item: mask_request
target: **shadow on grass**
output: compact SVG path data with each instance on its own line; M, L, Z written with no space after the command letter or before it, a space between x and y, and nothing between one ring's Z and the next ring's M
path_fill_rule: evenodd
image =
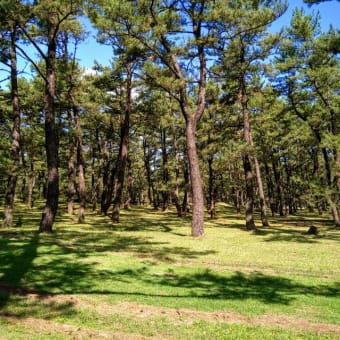
M154 244L143 238L123 238L110 235L113 240L109 242L106 232L96 236L91 233L81 232L65 232L61 235L39 235L35 233L29 238L20 234L2 232L0 259L0 305L1 309L12 303L21 296L34 292L38 293L42 301L44 295L53 294L91 294L110 295L153 298L164 298L164 303L168 298L185 299L199 299L220 300L230 300L243 301L249 299L254 299L267 304L275 304L288 305L300 295L334 297L340 295L340 283L312 286L301 284L290 279L277 276L265 275L259 272L248 274L236 272L232 274L219 273L214 271L188 267L164 269L156 274L152 264L136 262L130 264L115 266L111 269L100 269L95 259L91 258L94 252L114 251L132 249L140 253L151 249ZM164 247L163 251L168 255L177 254L195 257L203 254L183 248ZM52 313L72 313L72 304L55 305ZM36 306L28 304L26 310L16 311L19 315L29 314L29 310L39 309L40 301ZM62 239L71 239L71 243L63 244Z
M295 299L296 295L304 295L306 294L318 296L329 296L327 297L337 296L340 292L340 283L335 283L332 285L307 286L302 284L296 283L292 280L283 277L266 275L259 273L244 274L237 272L229 276L224 275L208 270L198 273L179 275L170 270L169 272L163 275L163 277L156 280L161 284L167 286L185 288L191 292L185 297L192 297L214 299L236 300L255 299L270 304L288 304ZM144 274L143 279L149 282L148 276ZM155 281L154 277L151 282Z
M13 241L10 239L1 239L0 243L2 251L1 252L1 271L2 275L0 279L6 286L7 282L16 287L20 286L22 278L30 271L33 261L37 255L37 249L39 237L38 233L34 233L30 240L21 247L16 246L12 247ZM10 290L6 288L3 284L0 288L0 309L6 305L10 295ZM8 238L13 238L14 235L20 233L7 233Z
M333 241L340 242L340 234L334 231L321 231L320 234L315 235L311 235L306 232L308 230L305 228L301 231L294 229L276 228L272 228L272 227L267 230L262 229L255 232L254 231L254 235L258 235L267 236L265 239L266 242L285 241L289 242L306 243L318 243L323 240L329 240Z
M173 247L167 242L136 233L132 235L119 235L117 231L135 231L136 225L142 230L161 232L173 232L178 224L177 219L171 219L166 228L154 217L141 219L142 213L134 218L128 219L121 225L110 226L105 219L96 220L96 225L87 225L81 228L59 228L53 234L43 235L28 230L24 227L7 230L0 230L0 308L4 309L20 303L23 307L15 311L15 315L24 316L33 313L39 314L40 308L44 303L44 296L52 294L93 294L138 297L162 299L166 305L168 299L182 299L184 305L186 299L208 300L234 300L238 302L253 299L268 304L288 305L299 296L306 295L314 297L337 297L340 293L340 283L331 283L327 285L305 285L290 279L258 273L245 274L237 272L228 274L191 267L164 269L164 263L172 263L172 257L193 258L215 253L215 250L199 251L184 247ZM99 257L121 252L128 252L138 257L151 257L160 265L159 272L155 273L154 264L137 262L115 265L113 261L112 268L100 268ZM289 241L303 242L295 229L283 229L270 227L261 230L259 235L268 237L268 241L280 240L269 238L286 236ZM71 302L51 306L52 315L75 313ZM39 301L24 304L24 297L33 292L38 293ZM32 226L36 223L32 214Z
M278 216L270 218L270 227L262 227L260 223L260 217L258 213L256 213L257 225L258 230L250 232L254 235L265 237L264 241L269 242L282 241L302 243L318 243L322 239L330 240L340 242L340 233L332 228L332 221L321 216L313 214L306 216L295 215L293 216ZM237 214L235 208L228 206L221 206L221 210L218 215L224 219L213 220L214 227L239 229L247 231L243 222L243 215ZM308 235L307 231L311 225L317 226L321 233L315 235ZM239 223L232 221L239 220ZM284 224L284 228L280 226ZM228 222L229 220L233 222Z

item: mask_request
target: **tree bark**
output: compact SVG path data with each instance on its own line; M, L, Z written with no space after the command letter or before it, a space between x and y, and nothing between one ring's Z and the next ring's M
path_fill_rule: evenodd
M143 137L143 144L144 160L144 164L148 186L147 191L148 201L151 206L153 204L152 187L153 187L151 175L150 160L151 160L150 149L150 148L145 137Z
M108 190L109 190L108 186L109 176L110 178L109 172L111 163L109 157L109 153L107 147L107 142L105 142L103 146L102 155L102 167L103 171L102 182L103 186L101 196L101 213L106 216L108 210L107 203Z
M78 223L84 223L85 221L86 195L86 191L85 168L85 162L83 156L83 147L82 136L81 123L80 110L75 104L74 98L72 96L73 105L73 109L75 121L76 137L77 159L77 167L79 195L79 204L78 219Z
M28 209L32 209L33 205L33 192L36 180L34 168L34 163L33 159L30 159L30 178L28 192L28 196L27 205Z
M209 195L208 200L209 198L209 205L208 210L210 214L210 218L213 219L216 217L215 197L214 179L213 166L212 168L213 159L214 158L210 157L208 158L208 162L209 182L209 188L208 186Z
M197 83L197 99L194 111L188 97L188 92L191 86L187 81L180 63L175 51L173 51L171 43L167 39L166 34L161 34L160 41L166 51L166 55L162 59L164 63L171 71L175 79L180 81L180 85L178 89L179 96L175 95L174 97L178 102L186 123L186 128L185 132L190 174L192 194L192 208L191 235L195 237L204 235L204 197L198 158L195 135L197 124L200 120L204 111L206 103L206 91L207 67L205 47L202 38L203 26L202 17L200 17L203 13L205 7L203 2L198 11L199 14L196 18L193 14L192 21L192 31L196 44L198 65L197 72L198 76ZM192 3L192 14L195 13L195 4ZM169 91L169 94L173 95L176 91Z
M275 205L276 205L278 211L280 216L284 216L283 209L283 205L282 190L281 183L280 174L278 170L276 165L275 160L272 163L274 176L275 180L277 196L277 201Z
M75 149L74 136L72 132L73 130L73 118L71 112L71 111L68 112L69 128L69 145L68 166L68 183L67 204L67 208L68 214L69 214L73 215L74 211L74 206L75 184Z
M251 137L249 117L248 102L245 86L245 81L242 77L241 82L241 104L243 113L244 127L244 138L247 145L246 149L243 154L243 164L245 177L246 197L245 218L246 216L246 230L255 230L256 226L254 221L253 210L253 176L251 164L251 157L249 149L251 146Z
M95 130L96 146L97 147L93 146L92 151L92 164L91 185L91 195L92 211L96 211L97 203L99 195L100 182L102 173L103 171L104 160L102 156L103 152L102 151L99 135L99 131L98 126ZM99 166L97 172L95 169L96 159L99 158ZM97 148L98 156L97 155L95 151Z
M266 180L267 184L269 201L270 208L272 217L274 217L275 216L275 212L277 212L274 195L274 187L271 175L268 164L266 162L265 164Z
M126 199L124 203L124 209L128 210L129 208L130 210L131 202L131 201L135 202L134 185L134 177L132 167L132 163L130 158L128 156L127 160L128 180L127 191L126 195Z
M11 90L13 117L12 142L11 149L13 163L9 174L5 196L5 207L3 225L5 227L11 227L13 220L13 214L14 200L19 168L20 168L20 119L19 96L18 92L17 69L17 57L15 45L16 34L17 34L15 26L13 26L11 32L10 50L11 74Z
M178 143L176 135L176 131L174 127L173 128L172 132L173 136L173 144L175 156L175 187L173 191L174 203L176 207L178 217L182 217L183 216L182 212L182 208L179 201L179 172L180 174L179 167L179 150Z
M187 212L191 211L190 210L190 199L188 189L190 186L189 166L189 163L187 149L186 149L184 153L184 166L183 170L184 184L184 194L182 204L182 214L185 216Z
M55 22L56 20L53 13L49 13L48 46L48 50L46 60L46 74L45 97L45 103L44 107L45 115L45 144L47 160L47 187L46 202L40 224L39 232L52 232L52 227L57 213L59 196L59 182L58 159L58 135L55 123L55 114L54 99L56 94L55 87L56 80L55 71L56 47L56 34L57 26Z
M161 128L161 140L162 160L162 179L163 179L161 195L162 195L162 211L166 211L168 209L169 195L168 186L169 178L168 161L168 157L166 145L166 132L165 128Z
M127 73L126 82L124 116L121 120L120 125L120 146L117 161L116 171L115 176L115 183L113 205L113 212L111 218L113 222L119 222L120 211L120 207L122 203L122 199L126 166L128 157L129 145L130 118L132 107L131 99L132 85L132 67L129 62L126 66L126 75Z
M192 189L192 199L193 203L192 210L192 216L191 231L193 237L202 236L204 233L204 196L203 191L200 171L199 166L199 162L196 145L195 137L196 123L195 119L188 117L186 127L186 138L188 157L190 169L190 177Z
M257 180L259 196L260 200L261 216L262 226L269 226L269 223L267 217L267 213L265 196L262 178L261 173L260 165L257 157L254 152L254 154L253 159L254 157L255 171ZM250 140L252 148L254 149L254 142L250 131Z

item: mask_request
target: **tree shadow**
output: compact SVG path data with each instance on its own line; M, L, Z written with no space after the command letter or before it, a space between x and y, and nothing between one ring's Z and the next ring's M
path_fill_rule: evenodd
M33 261L37 256L37 249L39 241L39 235L36 231L27 242L26 244L19 248L10 240L19 233L7 233L8 240L1 238L0 243L2 251L0 258L2 270L2 275L0 278L0 282L5 283L11 283L11 285L19 287L22 279L31 269ZM10 291L5 289L3 284L0 288L0 308L3 308L6 304L10 296Z
M230 275L225 275L209 270L198 272L190 272L182 274L170 269L162 274L155 274L151 269L152 265L133 269L127 268L119 270L96 270L95 265L84 268L70 267L70 263L62 263L56 260L49 264L54 267L53 272L53 279L49 278L49 286L37 286L38 291L43 294L50 294L51 290L58 294L83 294L108 295L118 295L134 297L159 298L164 298L165 303L168 298L185 299L191 298L228 301L232 300L241 302L250 299L256 300L266 304L278 305L289 305L300 295L306 295L318 297L334 297L340 295L340 283L310 286L299 283L293 280L278 276L265 275L259 272L248 274L236 272ZM106 281L108 285L97 285ZM135 287L132 289L124 289L124 287Z
M126 220L122 226L110 226L104 218L93 226L89 225L78 229L70 227L57 229L53 234L44 235L21 228L0 231L0 304L0 308L3 309L17 300L24 304L20 298L36 291L39 295L40 302L30 304L15 313L20 316L29 315L30 310L38 312L40 303L44 300L44 296L52 294L91 294L139 297L169 299L185 299L189 298L214 300L219 301L235 300L239 302L252 299L268 304L290 305L298 295L307 295L326 297L334 297L340 295L340 283L331 283L327 285L305 285L284 277L267 275L258 272L247 274L236 272L229 274L189 267L185 268L185 273L174 266L170 269L155 273L151 262L129 264L104 268L98 267L98 256L104 256L113 252L128 252L136 257L151 258L160 263L172 263L174 257L195 259L208 254L215 254L214 250L202 251L194 250L188 247L173 247L170 243L137 233L129 235L121 235L116 231L128 231L139 220L137 216L132 222ZM270 227L263 229L256 235L263 236L265 241L278 241L285 237L287 241L305 242L318 239L302 235L295 229ZM169 231L152 218L150 226L150 218L140 222L139 228L167 233L179 229L170 227ZM71 303L55 304L51 307L54 313L76 313Z
M315 235L309 234L307 232L308 228L303 226L298 228L297 227L289 228L275 227L271 226L271 227L262 228L252 232L255 235L264 237L265 242L277 242L283 241L301 243L318 243L323 240L329 240L339 242L340 240L340 234L330 230L324 229L319 233Z
M262 236L265 242L278 242L283 241L301 243L318 243L323 239L335 241L340 241L340 233L331 228L332 224L331 220L327 219L322 216L313 215L307 216L296 215L292 216L276 216L270 218L270 227L262 227L260 223L260 217L258 212L255 213L257 221L257 229L253 231L246 230L244 223L240 219L241 215L236 212L235 208L223 205L219 214L221 218L219 221L219 217L213 221L214 227L229 229L237 229L249 232L256 236ZM315 225L321 231L316 235L311 235L307 234L307 231L311 225ZM241 223L234 222L234 220L240 220Z
M278 276L265 275L260 272L248 274L237 272L229 276L223 275L208 269L199 273L179 275L172 270L160 277L156 278L151 278L151 282L155 281L160 284L166 286L186 288L191 291L187 296L202 298L216 299L235 300L255 299L270 304L281 304L286 305L293 301L297 295L303 295L307 294L311 295L329 297L338 296L340 292L340 282L332 284L312 286L305 285L295 282L290 279ZM149 282L150 277L144 273L143 280Z
M110 229L99 232L89 229L81 232L64 230L54 233L53 238L49 243L60 246L58 252L65 254L72 254L78 258L82 258L87 257L93 254L98 254L108 252L128 252L138 257L152 257L156 260L163 262L174 262L173 257L178 257L186 259L193 259L202 256L216 253L216 250L206 250L202 251L193 249L188 247L171 246L169 242L163 241L157 241L154 237L148 236L120 235Z
M141 237L125 237L105 232L97 234L92 231L71 231L67 232L63 230L52 235L41 235L37 233L7 232L1 231L0 272L0 309L18 303L23 307L13 310L14 315L21 317L33 314L39 314L42 305L46 307L50 303L43 298L52 295L94 294L103 295L128 296L133 299L141 297L162 299L165 305L172 299L183 299L183 306L188 298L201 299L203 304L205 299L220 301L235 301L240 302L251 299L267 304L289 305L300 295L311 295L317 297L334 297L340 295L340 283L331 283L323 285L305 285L285 277L266 275L260 272L245 274L238 272L230 274L204 269L186 267L184 273L182 268L173 267L154 272L154 263L141 262L109 267L98 267L98 256L104 256L111 251L129 251L138 256L145 256L149 254L158 261L167 261L166 256L177 255L194 258L207 254L182 247L169 247L166 242L157 242ZM77 313L71 301L50 305L51 316L73 313ZM24 297L35 292L39 298L36 302L24 303Z

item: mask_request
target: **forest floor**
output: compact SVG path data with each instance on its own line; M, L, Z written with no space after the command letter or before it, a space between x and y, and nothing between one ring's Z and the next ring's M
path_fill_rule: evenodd
M29 211L22 206L16 211L15 228L0 229L0 339L235 339L340 339L340 263L339 252L340 232L332 228L329 216L318 216L302 212L295 216L276 217L270 218L270 227L260 228L253 232L245 232L243 217L227 205L219 204L216 220L205 220L205 237L195 238L190 237L190 216L180 219L171 211L164 212L138 207L122 212L120 224L112 224L108 218L89 212L85 224L79 225L75 216L60 213L52 234L37 234L41 206ZM320 230L316 236L305 233L312 224Z

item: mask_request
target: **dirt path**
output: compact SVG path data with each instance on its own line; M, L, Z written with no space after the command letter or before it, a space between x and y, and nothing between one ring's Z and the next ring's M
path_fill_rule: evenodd
M52 336L56 334L64 335L68 339L82 340L89 339L94 339L99 340L103 339L118 340L157 340L162 338L152 337L147 337L136 334L128 333L122 333L102 331L69 325L42 319L32 318L19 318L11 316L6 317L7 322L14 324L19 324L31 330L34 335L48 335Z
M217 322L235 324L259 325L269 328L277 327L288 330L303 331L313 332L318 334L329 333L340 334L340 325L317 323L312 323L306 320L287 316L265 315L249 317L233 312L205 312L186 309L178 309L137 304L125 302L116 304L110 304L103 302L94 301L81 296L71 295L43 295L18 289L1 286L0 291L9 291L13 294L24 295L25 298L42 302L47 305L68 304L77 311L87 310L91 310L103 316L118 314L138 320L145 320L161 316L169 319L174 325L179 324L191 324L198 320L204 320L210 322ZM45 334L62 333L73 339L120 339L124 340L157 339L165 339L161 337L146 337L136 334L117 333L77 327L43 319L30 318L20 318L2 313L2 317L6 318L9 323L19 324L29 328L37 334Z
M247 317L234 312L205 312L186 309L177 309L162 307L158 307L124 302L115 305L103 304L96 307L92 306L99 314L118 313L137 319L145 319L164 316L170 319L175 323L183 323L190 324L198 320L203 320L211 322L218 322L233 323L255 325L259 325L270 328L274 327L278 327L290 330L309 331L319 333L333 333L340 334L340 325L317 323L311 323L306 320L285 316L264 315L253 317ZM83 308L85 305L83 301Z

